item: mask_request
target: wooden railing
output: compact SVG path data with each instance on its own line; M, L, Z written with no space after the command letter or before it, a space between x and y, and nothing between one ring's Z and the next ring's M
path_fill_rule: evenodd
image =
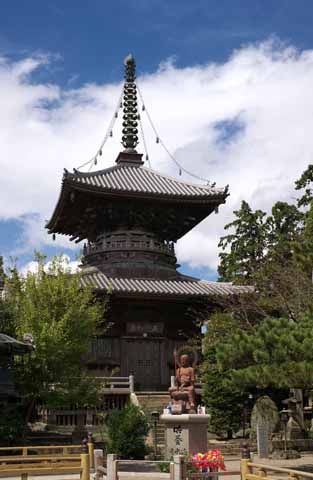
M76 451L76 456L80 454L82 450L83 446L81 445L54 445L50 446L20 446L4 447L0 447L0 464L3 460L3 456L7 456L7 454L12 454L17 455L16 451L21 453L18 455L23 457L30 456L34 456L34 451L36 456L42 454L48 455L52 455L56 456L56 452L60 452L58 454L59 456L66 455L73 455Z
M134 393L134 376L132 375L127 376L129 377L95 377L99 382L103 382L105 386L104 385L103 391L106 393L113 392L117 390L122 390L130 393Z
M298 480L302 478L308 478L313 479L313 473L306 472L298 470L291 469L256 463L254 463L247 459L243 459L245 460L241 460L241 475L242 480L264 480L264 478L271 480L274 477L268 474L270 473L274 473L276 478L278 472L280 479L282 475L286 477L291 480Z
M36 461L41 459L45 461L52 460L66 459L67 461L71 460L75 461L81 459L81 455L86 453L89 457L88 465L92 468L94 468L94 443L92 434L88 434L88 439L84 440L82 445L60 445L38 446L24 446L4 447L0 447L0 466L7 463L9 461L14 463L14 462L35 460Z
M21 480L27 480L28 475L40 474L43 475L51 474L50 475L74 473L80 474L80 480L90 480L90 457L88 453L83 453L79 455L72 454L66 455L61 454L57 455L52 454L44 455L20 455L0 456L0 477L17 476L21 476ZM38 447L28 447L31 448L36 448L38 451Z
M73 428L79 424L91 427L95 427L101 424L101 419L99 416L99 412L106 412L117 409L121 410L125 405L129 395L134 393L134 376L132 375L126 377L92 377L103 384L102 392L103 394L103 403L96 409L89 408L79 409L74 406L70 406L52 409L42 408L37 412L44 423L51 425L56 425L60 427L73 427Z

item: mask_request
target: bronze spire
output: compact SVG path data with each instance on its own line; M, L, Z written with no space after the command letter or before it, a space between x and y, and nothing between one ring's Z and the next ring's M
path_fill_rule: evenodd
M124 59L125 71L125 79L123 95L123 115L122 144L124 147L126 152L132 153L132 152L136 153L135 149L138 143L138 121L137 98L137 92L135 80L136 78L136 65L134 57L130 54Z

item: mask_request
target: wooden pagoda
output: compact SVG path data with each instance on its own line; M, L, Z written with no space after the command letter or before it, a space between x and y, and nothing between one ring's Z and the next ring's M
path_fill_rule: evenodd
M240 289L229 284L204 281L189 277L178 272L174 243L225 202L228 188L217 189L207 185L190 184L161 174L144 166L141 153L137 153L137 96L135 78L135 61L130 55L125 61L125 76L123 104L123 131L122 142L124 149L117 157L115 166L90 173L82 173L76 170L72 173L65 170L60 196L51 219L47 224L49 233L69 235L72 241L84 241L82 265L83 272L82 285L91 285L100 295L110 290L111 296L109 315L112 326L104 338L99 338L93 343L88 367L107 376L116 366L121 376L135 375L135 389L143 391L158 391L167 389L174 370L173 351L183 345L197 330L191 311L210 295L233 293Z

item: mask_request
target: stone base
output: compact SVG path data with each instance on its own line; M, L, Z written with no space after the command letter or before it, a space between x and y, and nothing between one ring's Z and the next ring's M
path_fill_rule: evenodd
M182 414L180 415L161 415L160 420L165 426L165 456L168 460L174 456L172 455L186 455L200 453L198 452L205 453L208 449L208 432L207 434L209 415L187 414Z

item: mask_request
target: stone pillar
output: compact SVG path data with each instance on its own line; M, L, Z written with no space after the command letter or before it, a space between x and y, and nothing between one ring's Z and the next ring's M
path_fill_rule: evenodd
M205 453L208 449L208 436L207 434L209 415L187 414L182 414L180 415L161 415L160 420L165 426L165 456L169 459L176 455L184 455L195 454L199 452Z
M257 425L257 442L258 454L260 458L268 458L269 456L269 427L267 423L266 422L262 423L258 422Z

